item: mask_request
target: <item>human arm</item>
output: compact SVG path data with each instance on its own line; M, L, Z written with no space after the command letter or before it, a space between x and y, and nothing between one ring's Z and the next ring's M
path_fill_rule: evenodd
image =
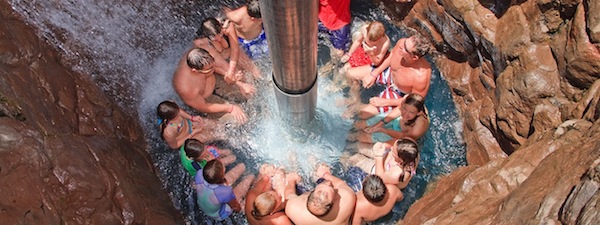
M330 167L323 163L322 163L317 166L316 175L320 178L322 178L331 181L333 187L339 188L344 186L348 186L345 181L337 177L332 175L330 171Z
M402 99L396 99L392 98L390 99L379 97L371 97L369 100L369 104L374 106L377 107L390 106L394 106L394 107L398 106L402 103Z
M203 96L198 94L194 96L188 94L184 94L180 93L180 96L186 104L195 109L201 112L208 113L228 113L232 114L235 120L244 124L247 120L247 116L239 106L227 103L214 103L206 102Z
M293 172L291 173L286 174L286 184L284 192L284 196L283 194L285 200L289 199L291 197L296 196L296 187L297 183L301 180L301 178L297 173Z
M391 171L385 171L384 167L384 163L388 156L390 158L389 154L391 146L388 144L379 142L374 144L372 149L375 161L375 174L381 177L381 178L384 182L385 183L394 184L394 185L398 183L399 182L397 176L394 176Z
M226 28L224 28L224 34L227 35L229 42L230 51L229 66L227 71L225 75L225 78L234 78L230 76L235 76L234 72L236 71L236 67L239 59L240 54L240 50L239 46L238 37L235 29L234 26L229 26ZM236 80L238 79L234 79L232 80Z
M388 56L388 57L384 59L382 63L379 66L372 70L368 76L366 74L362 79L364 89L365 88L369 88L374 84L377 77L386 69L390 66L391 60L391 56ZM392 54L394 53L389 53Z
M361 31L356 32L354 35L355 38L354 39L347 53L344 54L340 60L342 63L346 63L355 51L359 48L361 44L364 39L362 31L362 27L361 30Z

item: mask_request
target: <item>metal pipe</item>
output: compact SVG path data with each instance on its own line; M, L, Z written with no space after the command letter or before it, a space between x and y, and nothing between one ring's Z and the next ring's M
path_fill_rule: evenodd
M318 0L259 0L262 18L272 62L273 79L276 95L281 117L293 125L299 125L308 123L314 118L317 99L317 62Z

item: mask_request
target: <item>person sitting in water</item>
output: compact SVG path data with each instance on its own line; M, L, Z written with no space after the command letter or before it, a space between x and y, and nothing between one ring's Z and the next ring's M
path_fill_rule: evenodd
M251 59L255 60L269 57L269 53L267 41L262 19L258 0L252 0L249 2L242 0L242 4L229 4L224 7L224 11L227 19L224 23L223 27L227 27L232 24L234 25L238 37L238 41L240 45L245 52ZM236 1L232 2L236 3Z
M196 139L192 138L186 140L180 149L180 157L182 165L187 172L195 178L197 171L201 169L205 166L207 162L213 159L220 159L222 163L226 166L235 162L236 156L231 153L231 150L225 149L220 149L214 146L208 146Z
M349 163L353 166L360 168L364 173L364 177L368 174L375 174L381 177L384 183L396 185L401 190L405 188L416 173L416 171L419 159L419 152L417 144L412 140L408 138L402 138L395 141L393 145L379 142L374 144L370 152L361 151L353 155L349 159Z
M388 113L402 103L401 97L411 93L416 93L426 98L430 84L431 76L431 65L424 57L430 50L430 46L425 38L416 32L415 34L407 38L400 39L392 50L389 57L386 58L380 66L370 72L370 76L364 76L363 83L363 87L368 88L377 83L385 86L385 89L376 97L370 98L369 103L361 109L357 116L362 119L367 119L375 115L382 113ZM396 112L395 117L400 116L399 112Z
M260 72L251 60L244 54L240 54L240 49L235 29L231 26L225 27L215 18L210 17L205 19L201 24L196 33L196 36L193 42L194 46L207 50L215 60L215 72L224 76L224 80L229 84L235 84L239 86L241 91L247 97L251 96L254 93L253 90L240 85L244 84L244 72L251 73L254 78L260 78ZM239 66L241 70L237 70Z
M350 139L356 139L361 142L367 143L388 142L401 138L407 137L416 140L422 137L428 129L430 122L426 110L425 111L424 99L421 95L414 93L408 95L403 99L403 103L398 107L401 114L401 116L394 118L389 115L380 114L369 119L365 120L358 120L354 125L359 130L357 133L350 135Z
M351 25L351 17L350 4L351 0L319 0L319 6L318 19L319 17L318 28L319 32L327 35L333 47L332 52L334 56L341 57L348 48L350 39Z
M362 184L362 189L356 194L357 198L351 225L359 225L376 220L388 214L394 208L395 204L403 199L403 195L400 189L392 184L385 184L379 176L371 174L366 176Z
M239 212L242 210L241 205L243 205L242 200L246 194L255 175L250 175L245 177L233 188L230 186L236 181L235 179L229 180L225 174L225 167L219 159L215 159L208 161L204 168L199 170L195 177L195 188L197 195L197 202L200 209L210 218L218 221L222 221L228 217L234 212ZM244 164L239 163L236 167L241 165L245 168Z
M347 71L346 76L352 80L358 81L363 80L368 76L371 71L381 66L383 62L389 55L390 41L389 37L385 33L386 31L384 25L378 21L374 21L366 25L362 26L357 33L348 52L341 57L341 62L349 62L344 66L343 71Z
M214 114L217 113L223 113L231 115L237 122L244 123L247 121L247 117L241 107L237 105L227 103L219 97L212 94L215 89L216 81L214 74L216 68L214 58L205 49L199 48L194 48L186 52L180 61L173 78L173 86L176 92L187 105L201 112ZM240 84L240 88L248 84ZM238 85L240 82L236 82Z
M316 224L323 225L337 225L348 224L353 213L354 207L356 200L356 196L353 190L341 179L332 175L328 166L321 163L317 168L316 175L324 180L311 191L300 195L291 194L288 198L288 202L285 209L286 213L295 225L312 225Z
M183 144L186 139L194 137L201 140L206 141L210 140L215 137L212 132L203 130L203 126L213 127L215 124L211 121L198 116L192 116L179 107L174 101L162 101L157 107L157 115L159 119L159 124L161 131L161 138L166 141L170 148L176 149L183 145Z
M257 183L247 192L245 211L248 222L253 225L291 225L292 223L285 213L285 207L288 200L284 197L290 194L295 194L295 189L296 185L300 180L300 176L294 172L286 174L284 179L284 171L271 165L263 165L261 167Z

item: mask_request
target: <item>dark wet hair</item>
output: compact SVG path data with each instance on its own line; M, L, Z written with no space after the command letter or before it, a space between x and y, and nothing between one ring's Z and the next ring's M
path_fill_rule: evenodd
M157 117L163 121L160 123L161 131L161 137L164 141L163 133L164 135L164 130L169 123L169 121L175 118L179 113L180 108L179 107L175 102L169 101L162 101L157 107Z
M203 38L210 38L220 33L221 33L222 28L223 30L222 25L217 19L213 17L209 17L209 18L204 19L201 24L201 25L196 32L196 39Z
M401 138L396 141L397 142L396 149L397 147L398 157L403 161L403 165L407 165L415 162L419 152L418 145L412 140L405 138Z
M426 118L428 115L426 114L425 107L425 101L424 97L420 95L415 93L410 93L406 98L404 103L402 104L406 104L416 107L419 112L423 112ZM412 126L414 125L418 117L416 117L406 122L405 125Z
M363 189L363 193L366 199L370 202L375 204L381 202L384 198L387 192L387 188L384 183L382 179L378 176L373 174L369 175L367 175L363 181L362 185Z
M183 146L186 156L195 159L201 156L203 153L205 149L205 144L198 140L194 138L188 138L190 139L186 139Z
M248 4L248 0L221 0L219 1L222 7L231 9L232 10L238 9Z
M261 18L261 13L259 5L259 1L257 0L252 0L248 3L247 8L247 12L250 17L257 18Z
M307 201L307 210L312 214L317 217L321 217L326 215L330 212L332 208L333 202L325 202L322 195L316 195L314 190L309 193Z
M187 60L186 58L187 65L191 68L198 70L202 70L204 66L209 65L214 63L214 59L205 49L199 48L193 48L187 55Z
M224 176L224 166L221 161L217 159L214 159L207 162L203 169L203 176L206 181L211 184L221 184L226 183L226 180Z

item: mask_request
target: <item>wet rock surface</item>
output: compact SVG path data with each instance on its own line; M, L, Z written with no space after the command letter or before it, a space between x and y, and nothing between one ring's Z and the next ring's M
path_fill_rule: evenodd
M429 188L430 192L412 205L401 224L598 224L598 162L600 158L600 128L598 99L600 51L598 43L598 17L594 10L598 8L598 1L576 0L552 1L487 1L467 0L449 1L421 0L404 4L382 0L399 25L411 27L428 36L438 52L433 59L451 87L453 96L464 122L464 136L467 147L468 166L461 168L442 178Z
M108 98L90 79L88 75L75 73L62 65L60 55L42 39L40 39L32 28L23 22L6 1L0 1L0 119L0 217L3 224L183 224L181 215L173 206L167 194L161 187L146 149L143 133L136 121L136 115L122 110Z

